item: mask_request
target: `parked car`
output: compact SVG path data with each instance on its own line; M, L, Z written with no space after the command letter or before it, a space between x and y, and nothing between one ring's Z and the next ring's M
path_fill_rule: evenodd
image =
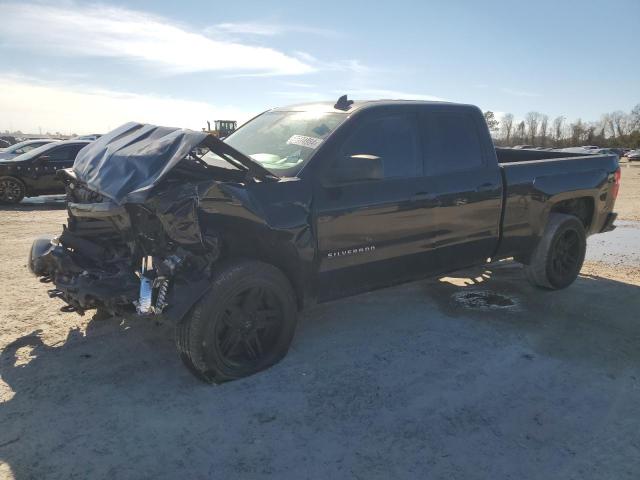
M625 154L627 149L616 147L612 148L608 148L619 156L617 157L623 157Z
M71 167L78 152L90 142L86 141L68 140L70 141L50 141L44 145L17 156L0 160L0 202L9 203L19 203L25 196L29 197L47 194L56 194L65 193L64 184L55 176L58 170Z
M617 149L609 148L600 148L596 149L590 150L590 153L596 154L615 155L619 157L620 157L620 155Z
M3 145L7 144L5 148L9 146L13 145L19 142L19 139L11 135L1 135L0 137L0 141L1 141Z
M566 148L556 149L553 151L558 152L573 153L583 155L595 155L599 154L599 149L588 148L582 147L568 147Z
M636 150L632 150L626 153L626 156L629 162L634 161L640 161L640 149Z
M456 270L494 260L512 258L525 265L524 274L533 285L550 291L565 288L575 280L585 258L586 236L614 229L613 209L621 178L616 155L580 155L567 153L494 148L482 111L475 106L433 102L403 101L350 102L343 96L336 104L303 105L269 110L250 121L222 141L207 133L130 123L110 132L80 151L73 168L57 172L67 186L69 223L60 235L35 240L28 265L42 281L54 283L48 294L65 302L64 311L141 316L160 315L177 323L176 345L183 361L201 380L220 382L246 376L275 364L286 354L294 334L298 310L313 304Z
M57 141L53 139L39 139L35 140L28 140L20 142L10 146L7 148L0 150L0 161L10 159L22 154L29 152L29 151L55 141Z

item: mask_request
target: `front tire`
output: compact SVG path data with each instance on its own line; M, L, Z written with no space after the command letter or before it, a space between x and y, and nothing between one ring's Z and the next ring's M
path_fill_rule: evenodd
M268 368L278 362L286 355L293 338L297 322L297 306L293 289L284 274L275 267L259 261L241 260L222 266L218 271L207 293L177 325L176 334L176 344L183 362L198 378L208 382L219 383L251 375Z
M583 223L575 216L566 214L552 213L550 217L544 234L533 253L530 263L524 267L524 272L528 281L536 287L553 290L566 288L574 282L580 272L586 252L586 235Z
M24 198L26 191L25 185L19 179L12 177L2 177L0 180L0 202L4 203L17 204Z

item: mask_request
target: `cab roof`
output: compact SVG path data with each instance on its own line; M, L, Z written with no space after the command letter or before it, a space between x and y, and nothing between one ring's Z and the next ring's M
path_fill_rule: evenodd
M336 102L330 101L320 102L304 103L274 108L270 111L280 112L291 111L297 111L304 112L313 111L331 113L341 113L350 114L360 110L377 107L397 105L441 105L478 108L472 105L441 101L412 100L396 99L379 99L375 100L356 100L347 107L341 108L336 108Z

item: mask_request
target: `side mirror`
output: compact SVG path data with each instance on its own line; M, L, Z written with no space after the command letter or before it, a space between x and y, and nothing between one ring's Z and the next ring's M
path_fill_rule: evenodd
M43 155L38 157L37 157L35 161L36 164L40 165L44 164L48 162L50 158L49 155Z
M336 186L353 182L379 180L384 178L384 164L383 159L375 155L361 154L354 154L356 155L344 156L328 170L328 177L324 183L327 186Z

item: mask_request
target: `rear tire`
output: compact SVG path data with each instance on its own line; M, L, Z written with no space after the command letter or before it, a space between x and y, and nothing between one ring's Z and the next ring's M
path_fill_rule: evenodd
M24 197L26 192L25 184L19 179L12 177L0 177L0 203L18 204Z
M208 291L179 323L176 330L176 345L183 362L197 377L207 382L219 383L251 375L268 368L282 359L287 353L295 332L297 321L297 306L293 289L284 274L275 267L259 261L241 260L220 267Z
M575 281L582 267L586 251L586 235L584 226L578 218L572 215L551 213L545 232L534 251L529 264L524 266L524 274L528 281L536 287L552 290L562 289L567 287Z

